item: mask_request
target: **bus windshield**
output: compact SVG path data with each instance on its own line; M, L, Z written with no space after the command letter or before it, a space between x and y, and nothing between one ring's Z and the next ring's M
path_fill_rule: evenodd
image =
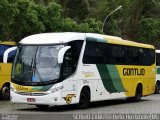
M55 82L59 79L60 73L60 66L58 63L58 53L61 48L65 46L63 45L55 45L49 46L19 46L13 67L12 78L13 83L14 81L25 85L30 85L47 84Z

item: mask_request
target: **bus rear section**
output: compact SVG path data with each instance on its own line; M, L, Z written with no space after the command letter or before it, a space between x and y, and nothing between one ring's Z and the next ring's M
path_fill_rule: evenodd
M96 88L94 92L95 93L97 93L97 97L93 98L96 100L100 100L124 98L126 97L127 99L135 101L140 101L141 97L150 95L154 93L155 85L156 68L155 63L155 50L153 46L149 45L141 44L133 42L127 41L126 41L119 39L117 42L117 38L105 36L106 39L97 39L90 37L86 42L86 47L84 53L83 63L87 66L90 66L90 68L88 67L88 74L91 74L89 78L88 82L93 79L97 79L95 77L95 73L100 75L99 80L95 86ZM97 68L97 71L92 71ZM86 72L87 74L87 69Z

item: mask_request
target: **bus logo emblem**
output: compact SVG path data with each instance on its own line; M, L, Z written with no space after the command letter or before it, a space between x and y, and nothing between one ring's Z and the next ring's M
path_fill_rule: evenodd
M65 99L67 104L70 104L72 101L73 96L75 96L75 94L69 94L65 97L63 98Z

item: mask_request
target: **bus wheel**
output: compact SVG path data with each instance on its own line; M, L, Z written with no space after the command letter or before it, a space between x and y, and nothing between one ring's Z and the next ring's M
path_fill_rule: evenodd
M9 100L10 98L10 86L9 85L5 85L2 87L1 94L1 98L4 100Z
M49 105L36 105L36 107L38 107L40 109L44 109L49 107Z
M155 94L159 94L159 84L158 83L160 82L157 82L155 86Z
M141 100L142 94L142 86L140 85L138 85L136 89L136 92L134 97L131 97L125 99L129 102L139 102Z
M133 98L134 103L135 102L139 102L141 100L142 94L142 86L140 85L138 85L136 89L136 93L134 97Z
M77 107L81 109L87 108L89 106L90 102L90 90L85 88L83 88L80 95L80 99L78 104Z

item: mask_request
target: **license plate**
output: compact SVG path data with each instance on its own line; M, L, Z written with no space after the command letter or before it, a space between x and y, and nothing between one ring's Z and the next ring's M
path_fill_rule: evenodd
M36 102L36 99L34 98L27 98L27 102Z

